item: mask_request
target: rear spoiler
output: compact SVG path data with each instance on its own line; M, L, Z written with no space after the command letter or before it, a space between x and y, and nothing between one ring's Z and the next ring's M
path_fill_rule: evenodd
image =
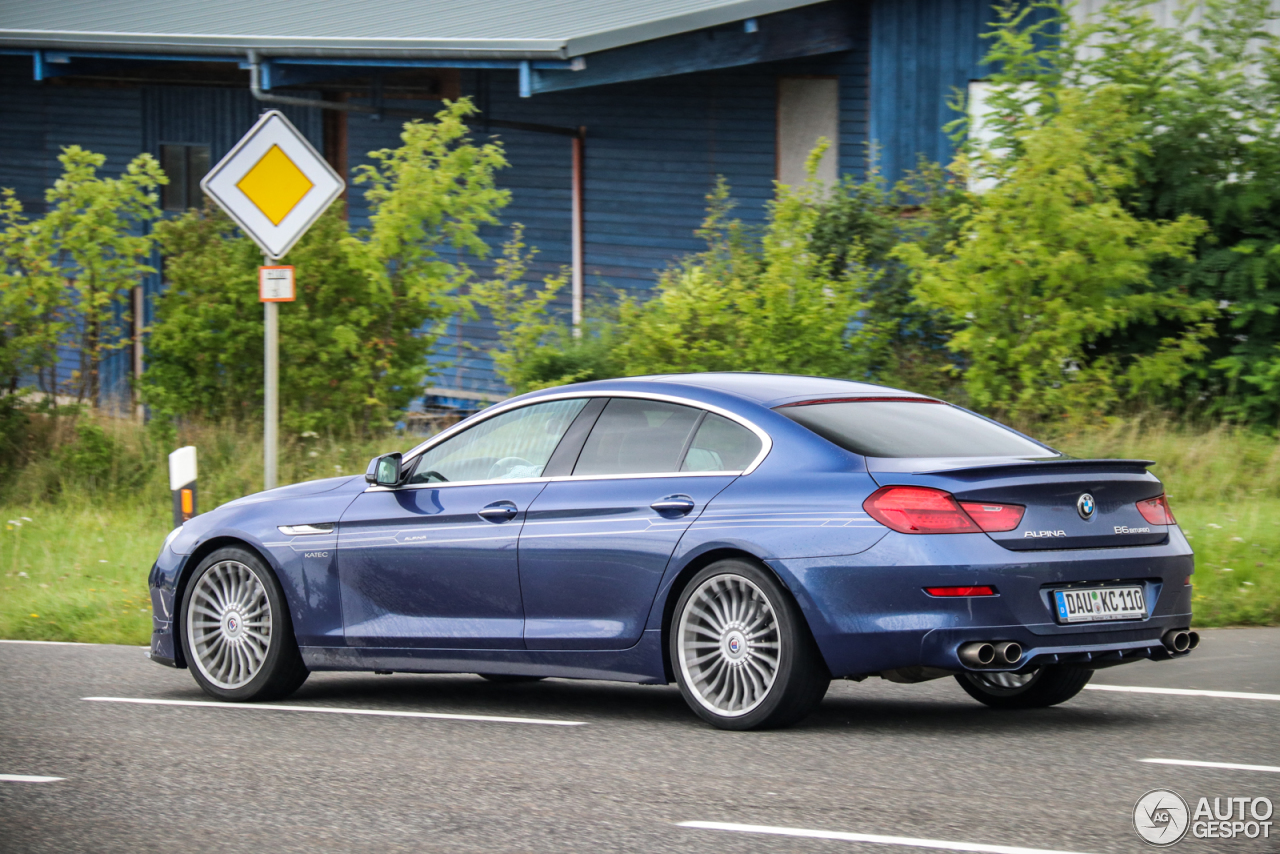
M961 477L969 475L986 477L1002 470L1024 474L1041 472L1074 473L1116 473L1145 474L1147 467L1155 464L1153 460L1133 459L1102 459L1010 460L1006 458L988 463L974 464L972 458L965 460L955 460L955 464L914 470L914 474L944 474ZM918 460L924 463L928 465L928 461Z

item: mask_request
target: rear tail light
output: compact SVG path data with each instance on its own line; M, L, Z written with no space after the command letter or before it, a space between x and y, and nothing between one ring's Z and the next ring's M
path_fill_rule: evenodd
M1025 507L1020 505L985 503L962 502L961 506L978 525L986 532L1005 532L1017 528L1021 521L1025 511Z
M966 502L961 505L951 494L941 490L925 487L887 486L876 491L863 503L863 508L873 519L900 533L924 534L990 532L1008 531L1017 527L1026 509L1020 505Z
M878 490L866 499L862 507L873 519L898 532L915 534L976 533L982 530L959 505L951 494L941 490L923 487L887 486Z
M929 595L937 597L983 597L996 595L996 591L991 586L981 586L928 587L924 589Z
M1162 494L1154 498L1138 502L1137 507L1144 519L1149 523L1155 525L1174 525L1176 522L1170 509L1166 495Z

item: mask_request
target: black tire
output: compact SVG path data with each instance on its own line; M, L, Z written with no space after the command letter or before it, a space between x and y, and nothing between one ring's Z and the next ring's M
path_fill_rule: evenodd
M1077 695L1091 679L1094 670L1066 665L1051 665L1038 668L1026 684L1016 687L1006 687L998 685L981 673L969 673L957 674L955 678L966 692L975 699L993 708L1002 709L1023 709L1048 707L1062 703ZM990 674L994 677L1000 674Z
M506 684L523 683L540 681L548 677L540 676L505 674L493 674L479 673L478 675L484 679L495 683Z
M820 704L832 679L797 603L768 570L742 559L725 559L708 566L689 579L676 602L667 639L673 669L681 694L694 712L715 727L728 730L747 730L784 727L801 721ZM699 640L712 630L701 607L689 608L696 594L703 606L720 591L728 603L733 590L744 591L739 617L726 618L718 640ZM737 678L742 687L741 709L733 709L722 697L706 697L718 686ZM770 655L775 634L777 651L771 684L759 674L769 666L762 655ZM714 671L715 664L705 668L698 661L720 654L723 678ZM745 628L762 619L777 629ZM729 645L737 638L738 644L731 655Z
M256 554L244 548L226 547L212 552L201 561L186 584L179 613L181 622L179 633L188 668L204 692L219 700L238 702L275 700L289 696L303 684L309 675L301 657L292 628L288 606L279 583L274 574ZM228 682L221 684L215 675L213 645L202 643L210 634L223 633L222 644L228 644L227 622L235 618L230 609L215 623L206 614L198 614L205 619L192 623L192 601L203 580L211 573L237 572L247 580L246 570L258 582L269 606L263 656L254 660L258 669L244 683ZM243 633L249 634L251 624L252 613L240 619ZM193 632L209 632L198 641L193 636ZM203 656L197 654L196 646L205 651ZM215 583L216 576L210 576L209 583ZM213 629L219 623L223 628Z

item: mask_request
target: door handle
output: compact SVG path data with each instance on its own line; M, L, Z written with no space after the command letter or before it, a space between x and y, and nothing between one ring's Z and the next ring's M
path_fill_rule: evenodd
M694 509L695 503L691 497L681 494L676 494L665 497L654 502L650 505L652 509L660 514L683 515L687 514Z
M516 516L519 512L514 503L507 501L501 501L487 505L478 511L478 515L490 522L499 523L508 521Z

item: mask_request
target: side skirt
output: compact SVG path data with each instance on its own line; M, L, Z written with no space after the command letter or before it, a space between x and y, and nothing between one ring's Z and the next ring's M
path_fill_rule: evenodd
M621 681L645 684L666 684L662 655L660 630L646 630L636 646L623 650L475 650L404 648L299 647L307 668L313 671L365 671L378 670L420 673L479 673Z

